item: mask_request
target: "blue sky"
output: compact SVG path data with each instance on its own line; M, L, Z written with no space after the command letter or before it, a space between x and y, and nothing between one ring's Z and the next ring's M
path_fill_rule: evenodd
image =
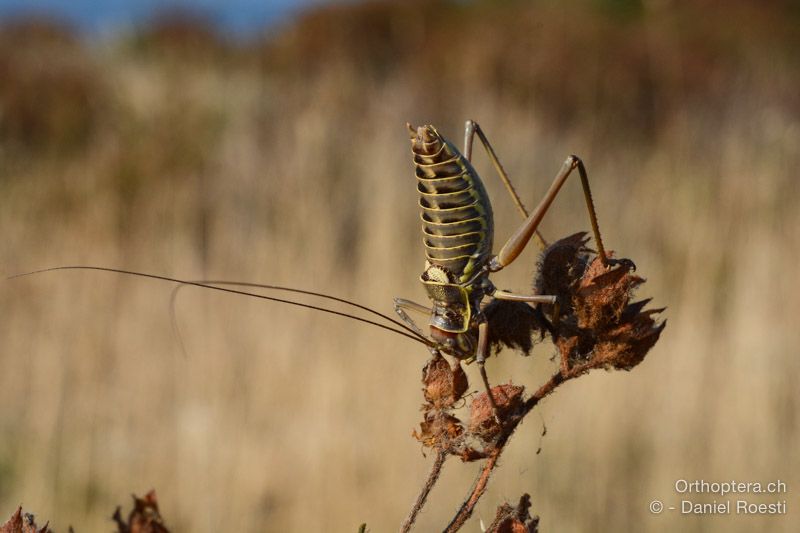
M91 33L103 33L145 20L155 12L171 8L180 7L195 9L217 20L222 28L235 32L245 32L257 30L268 24L277 22L306 7L326 2L323 0L169 0L0 0L0 17L29 12L51 14L67 19L78 27Z

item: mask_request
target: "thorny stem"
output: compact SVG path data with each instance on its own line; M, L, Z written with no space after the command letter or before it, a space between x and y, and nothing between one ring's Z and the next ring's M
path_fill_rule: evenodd
M485 491L492 471L496 465L500 455L504 449L502 445L493 449L483 467L469 494L460 507L456 515L451 521L445 529L445 533L457 532L471 515L476 504Z
M440 476L442 468L447 457L447 452L439 450L437 454L427 478L426 482L416 500L408 516L401 526L401 533L408 533L413 525L418 515L425 503L430 492Z
M519 415L510 420L497 440L473 486L454 517L445 529L445 533L453 533L459 530L470 517L480 498L484 493L493 470L508 441L516 428L523 419L542 399L551 393L561 384L582 374L588 370L588 366L582 365L573 368L567 372L557 372L545 383L525 402Z

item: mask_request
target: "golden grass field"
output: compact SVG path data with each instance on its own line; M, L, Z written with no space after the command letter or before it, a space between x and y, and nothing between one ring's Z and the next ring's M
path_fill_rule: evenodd
M585 3L556 4L411 2L318 8L286 26L246 43L230 44L198 20L161 19L139 30L87 43L48 22L6 24L0 35L0 275L71 263L110 266L194 279L226 279L275 283L328 292L390 312L393 295L425 300L418 278L424 262L406 124L432 123L459 145L466 118L481 122L527 205L534 206L568 154L578 154L586 161L606 245L634 261L648 281L639 292L666 309L667 327L646 361L630 373L598 371L566 385L543 403L515 435L468 530L490 521L498 504L529 492L543 532L612 531L797 531L800 526L800 435L799 356L800 144L800 15L788 2L757 9L749 4ZM170 324L170 285L100 272L53 272L0 284L0 517L9 517L20 503L59 531L108 531L114 507L153 487L172 531L355 531L362 521L374 532L396 529L410 507L431 462L410 434L420 421L420 371L427 357L426 349L379 330L301 309L189 288L179 293L175 312L186 354ZM755 502L787 499L788 515L763 517L651 515L647 506L653 498L677 506L677 479L785 481L787 494L750 497ZM453 514L478 467L450 461L419 522L418 531L438 531ZM543 342L528 359L507 351L486 364L492 380L538 386L555 368L552 346ZM589 228L578 181L568 183L541 227L550 240ZM493 199L499 244L512 232L519 217L480 148L475 161ZM508 289L528 291L538 256L534 245L495 281ZM474 366L468 369L473 390L479 382Z

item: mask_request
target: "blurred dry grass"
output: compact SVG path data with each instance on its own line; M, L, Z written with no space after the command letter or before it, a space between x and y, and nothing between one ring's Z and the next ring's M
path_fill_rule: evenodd
M529 491L543 531L796 531L798 523L800 409L796 383L800 284L794 274L800 242L800 214L795 173L800 163L799 23L793 4L614 2L552 4L432 2L318 8L282 30L244 44L230 44L202 19L162 18L137 33L88 46L63 27L44 20L7 24L0 31L0 252L5 275L52 265L89 263L197 278L212 277L278 283L331 292L389 310L392 295L424 299L416 280L423 262L404 122L430 123L459 140L465 118L480 120L528 204L536 202L568 153L579 153L587 164L607 245L637 262L658 305L668 305L669 326L647 362L630 375L597 373L565 388L542 405L547 436L532 422L521 428L478 511L488 524L498 503ZM169 324L169 286L97 273L58 273L1 284L0 301L0 516L9 516L20 502L63 531L70 522L86 532L110 528L108 512L130 495L156 486L168 525L177 531L354 530L364 520L377 532L397 527L428 467L410 433L419 419L419 373L426 354L406 341L341 320L272 305L186 289L176 307L189 356L183 359ZM786 480L790 516L765 518L651 516L646 505L655 498L678 502L672 486L676 479ZM493 379L535 385L553 367L551 346L541 346L530 359L506 352L488 364ZM445 523L475 470L450 463L419 528L427 531ZM542 227L550 239L588 228L578 187L571 184ZM494 200L500 242L518 219L480 152L476 160ZM498 280L507 288L528 288L537 255L532 251Z

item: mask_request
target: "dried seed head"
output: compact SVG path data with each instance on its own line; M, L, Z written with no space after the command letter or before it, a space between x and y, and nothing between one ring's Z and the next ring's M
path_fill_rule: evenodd
M495 519L490 526L486 529L486 533L538 533L539 516L531 516L529 511L531 506L530 497L528 494L524 494L515 508L506 503L498 507Z
M641 312L625 312L621 321L616 327L608 330L594 347L593 359L603 366L626 370L630 370L642 361L650 349L657 341L667 321L657 323L652 316L664 309L655 309ZM627 307L634 307L644 302L640 302Z
M430 411L425 413L425 419L420 425L420 432L414 431L411 434L426 447L444 450L450 450L464 431L460 421L454 416L443 411Z
M619 267L613 267L609 269L599 258L595 258L583 275L573 296L573 304L578 322L578 327L585 329L603 330L618 322L630 300L632 290L645 281L641 277L631 274L629 268Z
M554 307L542 306L553 322L553 338L561 354L562 372L578 366L586 370L597 367L631 369L643 360L648 351L657 341L666 323L656 321L655 316L664 309L643 310L649 300L631 303L632 292L646 280L631 273L632 263L626 260L614 261L610 252L611 265L604 264L597 255L586 247L587 238L585 233L577 233L552 244L543 252L534 286L537 293L556 295L560 306L559 317L553 316Z
M0 526L0 533L52 533L48 523L47 523L39 529L35 521L35 517L31 514L22 512L22 508L18 507L17 511L12 515L8 521Z
M495 419L493 410L486 391L475 397L470 406L470 422L468 428L468 433L486 444L490 442L500 433L501 428ZM510 383L493 387L491 391L501 419L505 420L513 416L522 405L524 388Z
M424 385L423 392L427 403L424 409L449 409L461 398L468 388L468 381L465 373L457 361L453 368L442 356L434 356L424 368L422 381Z
M169 533L159 512L155 491L151 490L142 499L134 495L134 507L130 513L126 522L122 519L121 510L119 507L113 515L113 520L117 523L118 533Z
M579 279L572 283L569 311L562 316L556 328L556 344L561 352L562 368L567 370L578 365L584 365L586 369L601 367L629 370L641 362L654 344L665 326L665 322L657 322L655 316L664 309L644 310L649 300L631 303L632 292L646 280L633 274L625 262L608 267L597 256L588 266Z
M586 232L579 232L559 240L548 246L542 253L539 260L537 272L533 283L534 293L544 295L553 295L557 297L561 310L561 315L570 315L572 311L572 298L576 283L581 279L591 260L590 250L585 247L588 240ZM549 305L541 305L547 314L552 314L553 308Z

